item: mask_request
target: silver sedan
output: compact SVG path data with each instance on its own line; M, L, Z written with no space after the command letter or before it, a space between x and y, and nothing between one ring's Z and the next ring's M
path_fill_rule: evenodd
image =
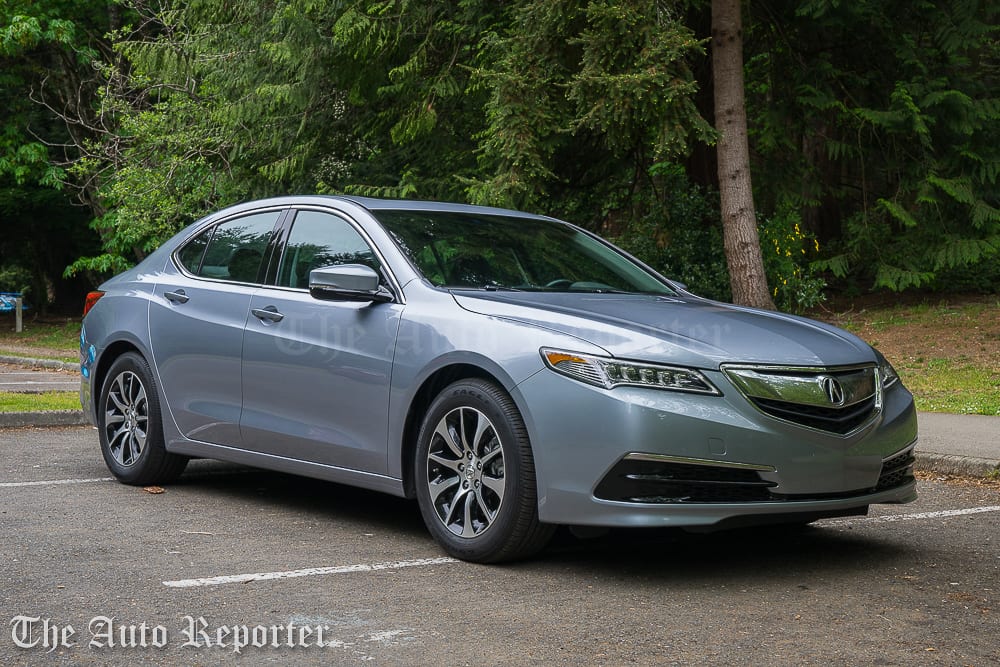
M269 199L231 207L193 223L134 268L108 281L88 296L81 340L82 404L98 429L103 457L114 476L128 484L166 483L181 474L189 457L211 458L330 480L417 499L427 528L447 553L481 563L523 558L543 548L556 525L611 527L672 526L701 530L770 523L804 524L822 517L864 514L871 503L905 503L915 499L912 452L917 438L914 402L889 363L873 348L848 332L809 319L733 306L697 297L596 236L563 221L506 210L425 202L308 196Z

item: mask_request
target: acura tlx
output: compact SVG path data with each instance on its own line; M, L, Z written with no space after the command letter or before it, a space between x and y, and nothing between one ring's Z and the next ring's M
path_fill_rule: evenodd
M240 204L196 221L141 262L89 294L81 339L82 404L97 428L102 454L111 472L126 484L166 483L180 475L190 457L212 458L349 484L416 499L428 530L448 554L471 561L494 562L526 557L541 550L557 525L612 527L679 527L702 530L775 523L803 524L825 517L864 514L872 503L904 503L916 498L912 466L917 433L913 399L883 355L847 331L808 319L705 300L589 232L562 221L514 211L452 204L298 195Z

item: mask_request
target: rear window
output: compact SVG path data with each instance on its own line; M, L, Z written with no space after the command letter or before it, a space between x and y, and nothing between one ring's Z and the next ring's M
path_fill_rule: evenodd
M272 211L229 220L209 228L183 246L176 254L177 261L191 274L201 277L238 282L257 282L263 260L271 234L281 212Z

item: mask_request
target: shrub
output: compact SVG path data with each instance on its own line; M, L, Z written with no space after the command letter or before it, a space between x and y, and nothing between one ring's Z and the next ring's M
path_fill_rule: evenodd
M767 277L777 309L788 312L801 313L825 301L824 289L827 282L813 272L810 263L820 249L818 240L810 233L803 231L798 214L790 211L781 211L770 217L760 216L758 228Z

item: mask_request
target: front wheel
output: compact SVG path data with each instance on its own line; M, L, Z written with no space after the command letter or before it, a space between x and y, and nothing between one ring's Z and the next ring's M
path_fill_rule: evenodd
M477 562L497 562L526 557L542 549L551 537L554 527L538 522L537 495L533 459L524 423L512 399L494 383L479 379L469 379L452 383L435 399L428 410L418 437L415 464L417 495L424 522L434 537L449 554L460 559Z
M108 468L119 481L129 484L138 485L165 483L173 480L181 474L188 461L187 457L171 454L165 450L159 401L152 373L145 359L136 353L128 352L116 359L106 375L101 388L97 414L98 428L102 453Z

